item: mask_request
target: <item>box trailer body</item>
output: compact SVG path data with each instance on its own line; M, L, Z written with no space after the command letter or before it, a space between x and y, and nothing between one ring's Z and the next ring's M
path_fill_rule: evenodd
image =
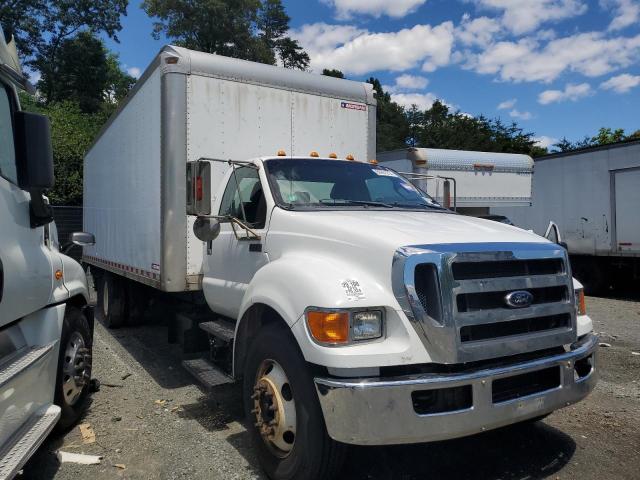
M307 155L319 149L324 156L333 153L342 158L350 155L359 160L372 159L375 153L375 99L370 85L295 71L173 47L165 47L138 81L132 93L106 125L86 155L84 170L84 226L98 238L95 246L84 250L84 261L168 292L199 290L202 272L202 243L193 237L193 218L186 215L186 164L203 157L227 160L244 160L268 154L275 155L282 150L289 156ZM228 165L219 164L213 166L212 178L215 183L223 177Z
M56 230L44 191L53 186L53 164L49 120L42 115L21 111L18 94L20 90L36 92L22 73L13 38L6 38L0 26L0 480L14 478L56 425L69 428L82 412L87 394L91 369L92 317L85 274L79 264L61 252Z
M596 279L594 275L601 277L613 277L612 265L618 265L637 278L640 277L640 215L637 210L640 203L640 142L637 141L553 155L535 160L532 205L524 208L492 208L492 213L506 215L517 225L543 235L551 220L558 225L562 241L566 243L569 252L576 261L576 276L592 284ZM583 270L594 270L593 275Z
M531 183L533 171L533 161L529 155L423 148L411 148L385 152L378 152L377 159L380 163L399 172L404 172L414 174L412 181L442 204L445 203L442 179L449 178L455 182L456 195L455 202L458 211L472 215L488 215L490 207L507 206L529 206L531 201Z
M208 389L238 380L242 385L242 401L257 455L268 476L276 480L318 480L335 477L346 444L373 445L425 442L459 437L542 416L582 399L595 387L597 337L580 301L581 289L573 281L565 249L541 237L515 227L461 215L442 208L402 176L375 159L375 102L371 85L293 71L166 46L87 153L84 174L85 227L96 235L96 245L83 251L98 285L97 314L108 327L136 323L153 300L167 317L169 341L180 342L187 357L182 364ZM482 164L487 178L509 173Z

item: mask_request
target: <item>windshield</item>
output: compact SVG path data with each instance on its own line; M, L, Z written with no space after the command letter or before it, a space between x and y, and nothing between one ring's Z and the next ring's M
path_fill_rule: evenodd
M307 159L270 159L265 162L266 171L276 202L281 207L291 209L362 208L385 208L445 210L425 193L418 189L396 172L385 167L359 162L352 162L333 160Z

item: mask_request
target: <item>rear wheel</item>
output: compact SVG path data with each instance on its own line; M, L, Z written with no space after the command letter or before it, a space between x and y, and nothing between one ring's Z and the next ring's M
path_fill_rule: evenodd
M97 306L96 313L104 325L109 328L117 328L123 325L126 315L126 291L124 283L120 278L105 271L98 279L96 287L97 291Z
M314 480L333 478L342 465L346 446L333 441L327 434L322 413L309 369L289 331L276 325L267 327L261 331L250 346L245 366L243 387L244 405L249 427L262 467L270 478L276 480L293 480L297 479Z
M92 363L92 339L87 319L81 311L73 307L68 307L64 320L60 346L55 391L55 402L62 410L61 417L56 428L60 431L65 431L77 421L85 408L90 386Z

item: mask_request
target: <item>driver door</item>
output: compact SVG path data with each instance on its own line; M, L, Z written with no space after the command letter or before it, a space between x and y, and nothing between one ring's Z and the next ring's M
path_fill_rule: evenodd
M218 215L236 217L251 228L261 239L244 239L245 230L235 225L236 233L231 223L222 223L219 235L205 252L203 290L208 303L212 310L226 316L237 318L244 295L256 272L268 262L268 256L263 251L264 235L266 234L267 204L258 169L248 166L240 166L231 172L220 205Z

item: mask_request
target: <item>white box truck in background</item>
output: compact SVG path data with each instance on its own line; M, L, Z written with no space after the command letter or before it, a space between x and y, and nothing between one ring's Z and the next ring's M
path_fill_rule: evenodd
M425 148L410 148L378 153L376 158L380 164L406 174L410 180L440 203L462 214L484 218L490 217L490 208L503 206L508 207L530 206L533 170L533 160L529 155Z
M60 252L56 230L43 191L53 186L53 166L49 122L45 116L20 111L18 89L33 89L22 74L12 37L0 29L0 480L13 478L57 423L61 429L66 429L79 418L89 392L93 323L92 309L88 306L89 296L84 272L79 264ZM73 234L73 243L85 245L91 242L91 235Z
M183 363L207 388L236 381L241 385L248 428L264 471L273 479L332 479L344 458L345 444L376 445L423 442L459 437L518 422L531 421L584 398L595 386L597 339L585 311L582 292L574 287L565 248L518 228L453 213L439 205L397 173L370 160L375 154L375 102L371 85L206 54L168 46L161 51L87 153L84 170L84 225L96 235L96 244L83 252L98 283L97 313L109 327L137 321L147 309L149 300L173 303L176 313L169 323L190 350L201 350L201 358L189 358Z
M591 293L601 293L611 286L631 288L637 292L640 283L640 140L556 154L536 159L533 185L532 206L522 208L491 208L493 214L506 215L517 225L544 235L551 221L559 227L560 240L567 245L575 275Z

